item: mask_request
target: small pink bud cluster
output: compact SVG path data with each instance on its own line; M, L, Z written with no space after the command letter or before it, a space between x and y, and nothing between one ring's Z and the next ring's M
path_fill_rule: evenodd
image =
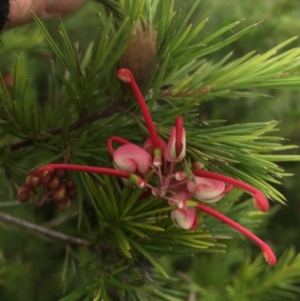
M52 200L54 201L60 211L66 211L71 204L72 199L76 197L77 193L77 189L74 181L70 178L66 178L66 170L59 170L49 173L45 173L39 177L34 171L29 173L26 178L25 184L21 185L18 190L18 200L23 203L28 202L30 197L34 196L37 200L38 193L37 188L43 188L43 196L37 202L38 205L41 205Z
M42 177L55 170L71 170L104 174L122 178L127 183L133 182L137 187L148 189L142 195L142 197L152 194L168 202L170 206L177 206L171 212L171 217L176 227L187 229L195 229L198 223L197 209L216 218L239 231L261 247L262 252L268 263L273 266L276 262L276 258L270 247L249 231L219 212L203 204L209 204L218 201L235 186L252 194L256 207L266 213L269 208L269 204L265 196L257 189L243 182L224 175L205 170L203 165L197 164L193 170L194 178L190 179L182 170L181 162L186 156L186 135L182 117L177 117L167 142L159 137L145 101L130 71L126 69L120 69L117 73L118 78L123 82L130 85L136 97L150 135L142 147L120 137L111 137L108 141L108 149L113 159L115 169L100 167L66 164L49 164L41 167L36 171L35 176ZM152 174L150 182L145 181ZM115 150L113 144L119 144ZM198 201L190 200L194 198Z

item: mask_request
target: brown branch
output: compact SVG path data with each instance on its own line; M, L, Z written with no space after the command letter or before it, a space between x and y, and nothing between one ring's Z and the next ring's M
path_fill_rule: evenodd
M108 107L93 114L83 119L79 119L70 125L70 131L73 131L79 129L84 126L98 120L99 119L104 117L108 117L119 111L120 111L125 107L124 103L122 104L114 102L109 106ZM45 142L49 140L49 138L38 138L34 139L30 139L8 145L8 147L12 150L17 150L31 145L35 143L36 142ZM58 136L62 133L62 128L56 128L48 133L54 136Z
M71 236L66 235L62 233L45 228L28 222L12 216L4 213L0 212L0 221L1 221L15 225L38 233L44 235L53 239L59 240L67 244L89 247L92 245L89 241L79 238Z

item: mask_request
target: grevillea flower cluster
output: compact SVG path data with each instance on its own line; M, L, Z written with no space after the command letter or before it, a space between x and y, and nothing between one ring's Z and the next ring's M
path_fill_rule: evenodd
M192 170L194 177L190 178L182 169L180 163L186 156L186 134L182 117L177 117L167 142L159 137L144 99L131 72L127 69L120 69L117 73L118 78L131 87L135 95L144 118L150 137L140 146L122 138L114 136L109 138L107 145L113 160L114 168L109 168L67 164L48 164L41 167L35 172L35 176L44 176L57 170L70 170L103 174L122 178L126 182L132 182L137 186L145 191L142 196L154 195L159 197L170 205L176 207L171 212L171 217L177 227L189 230L198 227L197 209L220 220L245 235L260 247L266 261L271 265L276 265L276 257L268 245L248 230L206 204L218 201L234 187L237 187L252 194L254 199L254 203L259 210L267 212L269 208L269 203L263 193L248 184L224 175L205 170L203 166L196 165ZM115 150L114 144L119 145Z

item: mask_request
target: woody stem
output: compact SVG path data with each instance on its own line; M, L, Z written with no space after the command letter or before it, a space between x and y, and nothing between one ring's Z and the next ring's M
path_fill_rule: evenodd
M53 239L59 240L65 243L73 245L78 245L82 246L89 247L92 245L89 241L76 237L66 235L62 233L45 228L28 222L4 213L0 212L0 221L1 221L15 225L49 237Z

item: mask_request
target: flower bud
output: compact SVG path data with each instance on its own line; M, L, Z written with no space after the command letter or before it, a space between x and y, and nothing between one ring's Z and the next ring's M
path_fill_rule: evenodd
M136 27L134 31L132 39L127 49L122 56L118 64L120 68L126 68L130 69L137 83L141 89L144 89L147 85L149 81L156 66L157 49L156 48L156 38L157 32L144 22L140 22Z
M70 207L71 203L71 199L69 197L65 197L64 199L58 202L57 201L57 206L59 210L63 212L64 211L65 211Z
M204 166L204 164L198 161L193 161L192 165L194 169L195 168L198 169L202 169Z
M123 171L134 173L138 172L142 174L147 174L150 170L151 165L152 163L152 159L148 152L139 146L132 144L126 144L119 147L114 153L113 157L116 168Z
M53 194L53 200L59 202L59 201L63 201L64 198L66 193L66 189L65 186L60 186L59 189L56 190Z
M17 195L18 200L22 203L26 203L29 199L30 195L30 191L28 187L25 185L23 185L18 188L18 197Z
M30 173L28 174L27 175L25 179L25 183L28 184L30 183L32 176Z
M66 170L56 170L55 173L55 175L59 178L65 177L63 176L66 174Z
M48 184L48 187L51 189L56 189L60 186L60 182L58 177L54 177Z
M171 217L176 227L186 229L194 229L197 227L198 223L198 218L196 212L194 208L187 208L186 207L179 209L179 208L172 211L171 213Z
M48 184L51 180L52 176L47 174L48 175L44 175L40 177L40 183L44 185Z
M70 178L68 180L67 178L66 186L67 188L71 188L75 187L75 185L74 181Z
M40 179L39 177L31 176L30 180L28 184L33 187L39 187L41 183L40 184Z
M68 196L72 199L76 197L77 195L77 191L76 187L74 187L72 188L67 190L66 195L67 193L67 197Z
M179 118L176 118L175 124L171 131L170 137L167 145L164 151L164 156L167 161L172 162L179 162L183 160L186 154L186 135L185 130L183 126L183 121L182 117L177 117Z
M215 202L219 200L223 197L223 192L225 188L225 183L220 181L206 178L199 177L195 177L194 181L193 181L189 179L187 182L187 189L200 201L210 203Z

